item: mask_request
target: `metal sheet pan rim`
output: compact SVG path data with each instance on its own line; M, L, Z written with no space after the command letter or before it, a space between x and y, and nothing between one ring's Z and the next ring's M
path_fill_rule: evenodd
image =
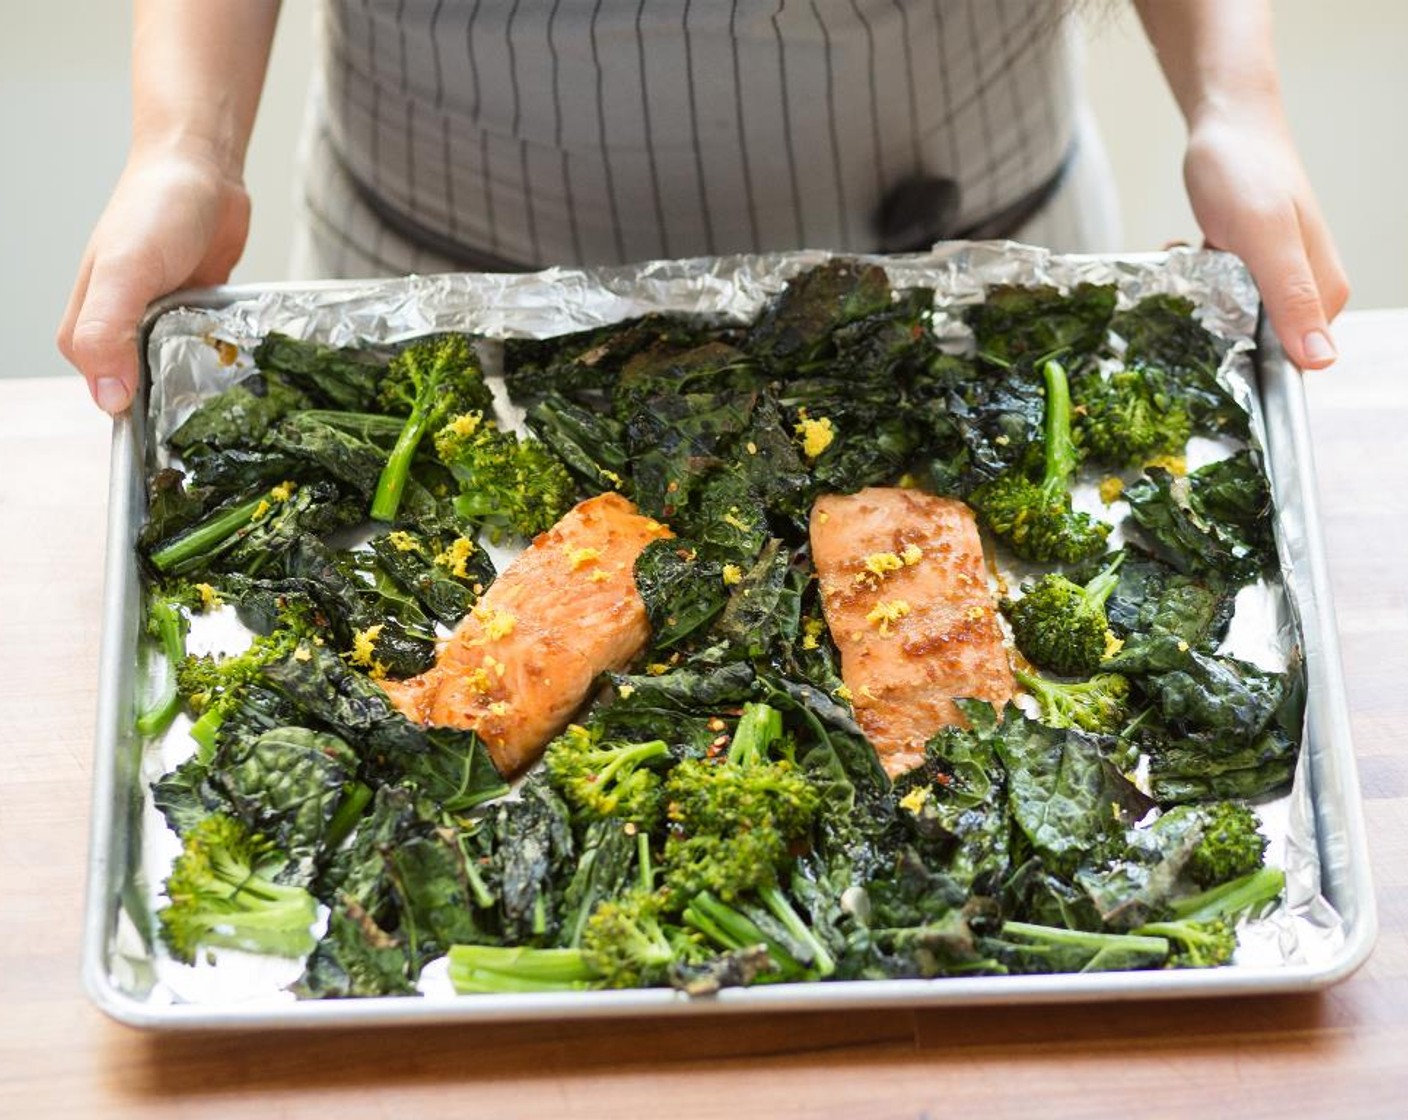
M753 1013L893 1007L940 1007L1249 995L1317 991L1338 983L1361 966L1372 950L1377 930L1366 834L1341 672L1335 617L1320 526L1306 400L1299 373L1274 344L1257 352L1262 375L1285 412L1296 476L1285 481L1300 488L1306 513L1304 577L1312 588L1313 611L1302 621L1308 636L1313 633L1321 655L1310 667L1314 703L1310 736L1317 766L1330 766L1343 798L1331 807L1343 832L1348 878L1340 887L1355 904L1342 944L1332 958L1321 964L1211 970L809 983L730 991L708 1000L691 1000L666 990L468 997L458 1001L390 997L238 1007L146 1003L119 989L109 968L108 945L117 905L113 878L118 765L119 680L130 653L123 640L126 589L136 576L130 542L138 512L131 498L133 473L141 470L136 407L114 423L97 727L82 970L83 986L100 1010L124 1024L159 1030L235 1030L276 1027L295 1028L688 1014ZM178 292L149 307L139 337L165 312L179 306L220 306L233 300L272 291L353 291L377 285L381 281L333 281L310 284L231 285ZM1157 260L1156 254L1121 254L1120 260ZM1274 474L1279 455L1268 456Z

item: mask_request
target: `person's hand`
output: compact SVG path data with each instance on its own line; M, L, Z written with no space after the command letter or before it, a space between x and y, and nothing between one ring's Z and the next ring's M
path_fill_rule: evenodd
M223 283L243 251L249 228L249 200L240 178L206 156L182 151L134 152L89 241L57 337L58 348L86 379L95 402L105 411L116 415L128 406L136 389L138 373L137 327L149 302L183 286Z
M1278 105L1243 105L1202 113L1191 125L1183 171L1193 211L1210 246L1234 252L1245 261L1261 292L1269 321L1291 359L1303 368L1314 369L1331 365L1337 356L1328 326L1349 299L1348 283L1331 236L1319 208Z

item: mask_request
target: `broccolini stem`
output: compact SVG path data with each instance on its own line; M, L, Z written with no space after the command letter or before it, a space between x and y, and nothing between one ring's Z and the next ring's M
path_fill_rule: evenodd
M191 737L198 746L198 757L202 763L208 763L213 756L216 744L216 737L224 718L219 709L213 706L205 711L193 724L190 730Z
M774 884L759 889L757 893L768 909L782 924L795 939L811 951L813 967L820 977L830 976L836 969L835 960L795 911L779 887Z
M413 459L428 426L429 413L422 409L413 409L403 428L380 476L370 509L369 516L373 521L394 522L406 487Z
M784 946L769 936L749 918L707 892L702 892L693 898L683 912L683 919L727 950L738 951L762 946L784 975L797 976L807 971Z
M256 513L270 501L267 497L261 496L249 500L202 524L151 554L150 559L154 567L162 573L180 574L206 560L209 553L232 538L242 529L248 529L256 520Z
M1067 375L1060 363L1050 359L1043 366L1046 394L1044 421L1045 451L1045 472L1042 485L1044 490L1051 492L1064 490L1066 482L1078 464L1078 457L1071 431L1071 402Z
M475 945L454 945L449 948L449 977L458 993L543 992L579 989L594 986L599 980L598 974L589 966L585 953L576 949L548 949Z
M638 873L640 886L643 891L647 893L653 892L655 887L655 875L650 845L650 837L648 831L642 828L638 830L636 834Z
M1125 552L1119 552L1114 560L1085 586L1085 593L1088 600L1092 605L1102 607L1119 584L1118 570L1125 557Z
M1130 934L1109 934L1038 925L1016 921L1005 921L1002 927L1003 936L1010 934L1050 943L1089 947L1101 946L1113 949L1167 955L1170 946L1165 938Z
M186 620L179 607L167 599L159 597L153 600L149 608L150 620L155 623L159 642L166 662L164 682L161 691L137 717L136 728L144 736L158 735L168 727L181 707L176 680L176 667L185 656Z
M329 823L326 837L324 843L329 851L336 849L356 825L373 794L371 787L361 781L353 781L347 788L343 798Z
M460 851L473 902L481 909L487 909L493 906L496 900L480 873L476 859L469 853L466 835L462 831L458 835L457 846Z
M1221 918L1235 919L1279 897L1284 887L1285 877L1283 869L1272 867L1264 867L1246 875L1171 904L1172 917L1177 920L1208 921Z
M745 704L726 757L729 762L746 766L759 764L764 761L771 746L782 734L782 721L781 712L765 703L751 702Z
M628 749L614 751L612 759L602 768L597 779L598 786L607 784L618 770L627 765L634 766L667 755L669 748L663 740L655 740L635 745Z

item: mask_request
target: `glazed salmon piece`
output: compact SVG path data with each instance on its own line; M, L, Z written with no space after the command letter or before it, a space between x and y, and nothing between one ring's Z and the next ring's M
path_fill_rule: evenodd
M595 678L603 671L624 669L645 647L651 635L644 605L635 588L633 563L648 542L673 535L667 527L638 513L629 501L613 493L580 503L547 532L539 535L494 583L443 646L435 666L415 679L380 682L396 706L414 722L474 729L481 736L501 772L518 772L537 758L548 741L562 730L585 700Z
M842 659L841 671L860 726L875 747L887 772L893 777L922 763L924 743L941 727L964 722L954 698L984 699L1000 709L1012 696L1015 686L985 569L982 547L973 512L962 502L905 489L869 488L851 496L825 495L815 502L810 519L810 538L826 620Z

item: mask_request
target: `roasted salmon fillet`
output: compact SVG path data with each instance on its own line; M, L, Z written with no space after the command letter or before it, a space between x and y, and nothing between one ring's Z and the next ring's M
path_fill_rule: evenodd
M859 723L891 777L922 763L924 743L941 727L963 722L954 698L986 699L1000 708L1014 693L1014 682L985 569L982 546L973 512L963 502L898 488L869 488L850 496L824 495L815 502L810 518L810 539L826 620L842 660L841 671Z
M603 671L623 669L646 647L650 633L645 607L636 589L632 568L648 542L673 535L667 527L640 514L631 502L613 493L583 501L539 537L503 572L440 650L435 666L417 678L380 682L398 709L414 722L473 729L481 736L500 771L510 775L534 761L548 741L563 729L586 698L594 679Z

